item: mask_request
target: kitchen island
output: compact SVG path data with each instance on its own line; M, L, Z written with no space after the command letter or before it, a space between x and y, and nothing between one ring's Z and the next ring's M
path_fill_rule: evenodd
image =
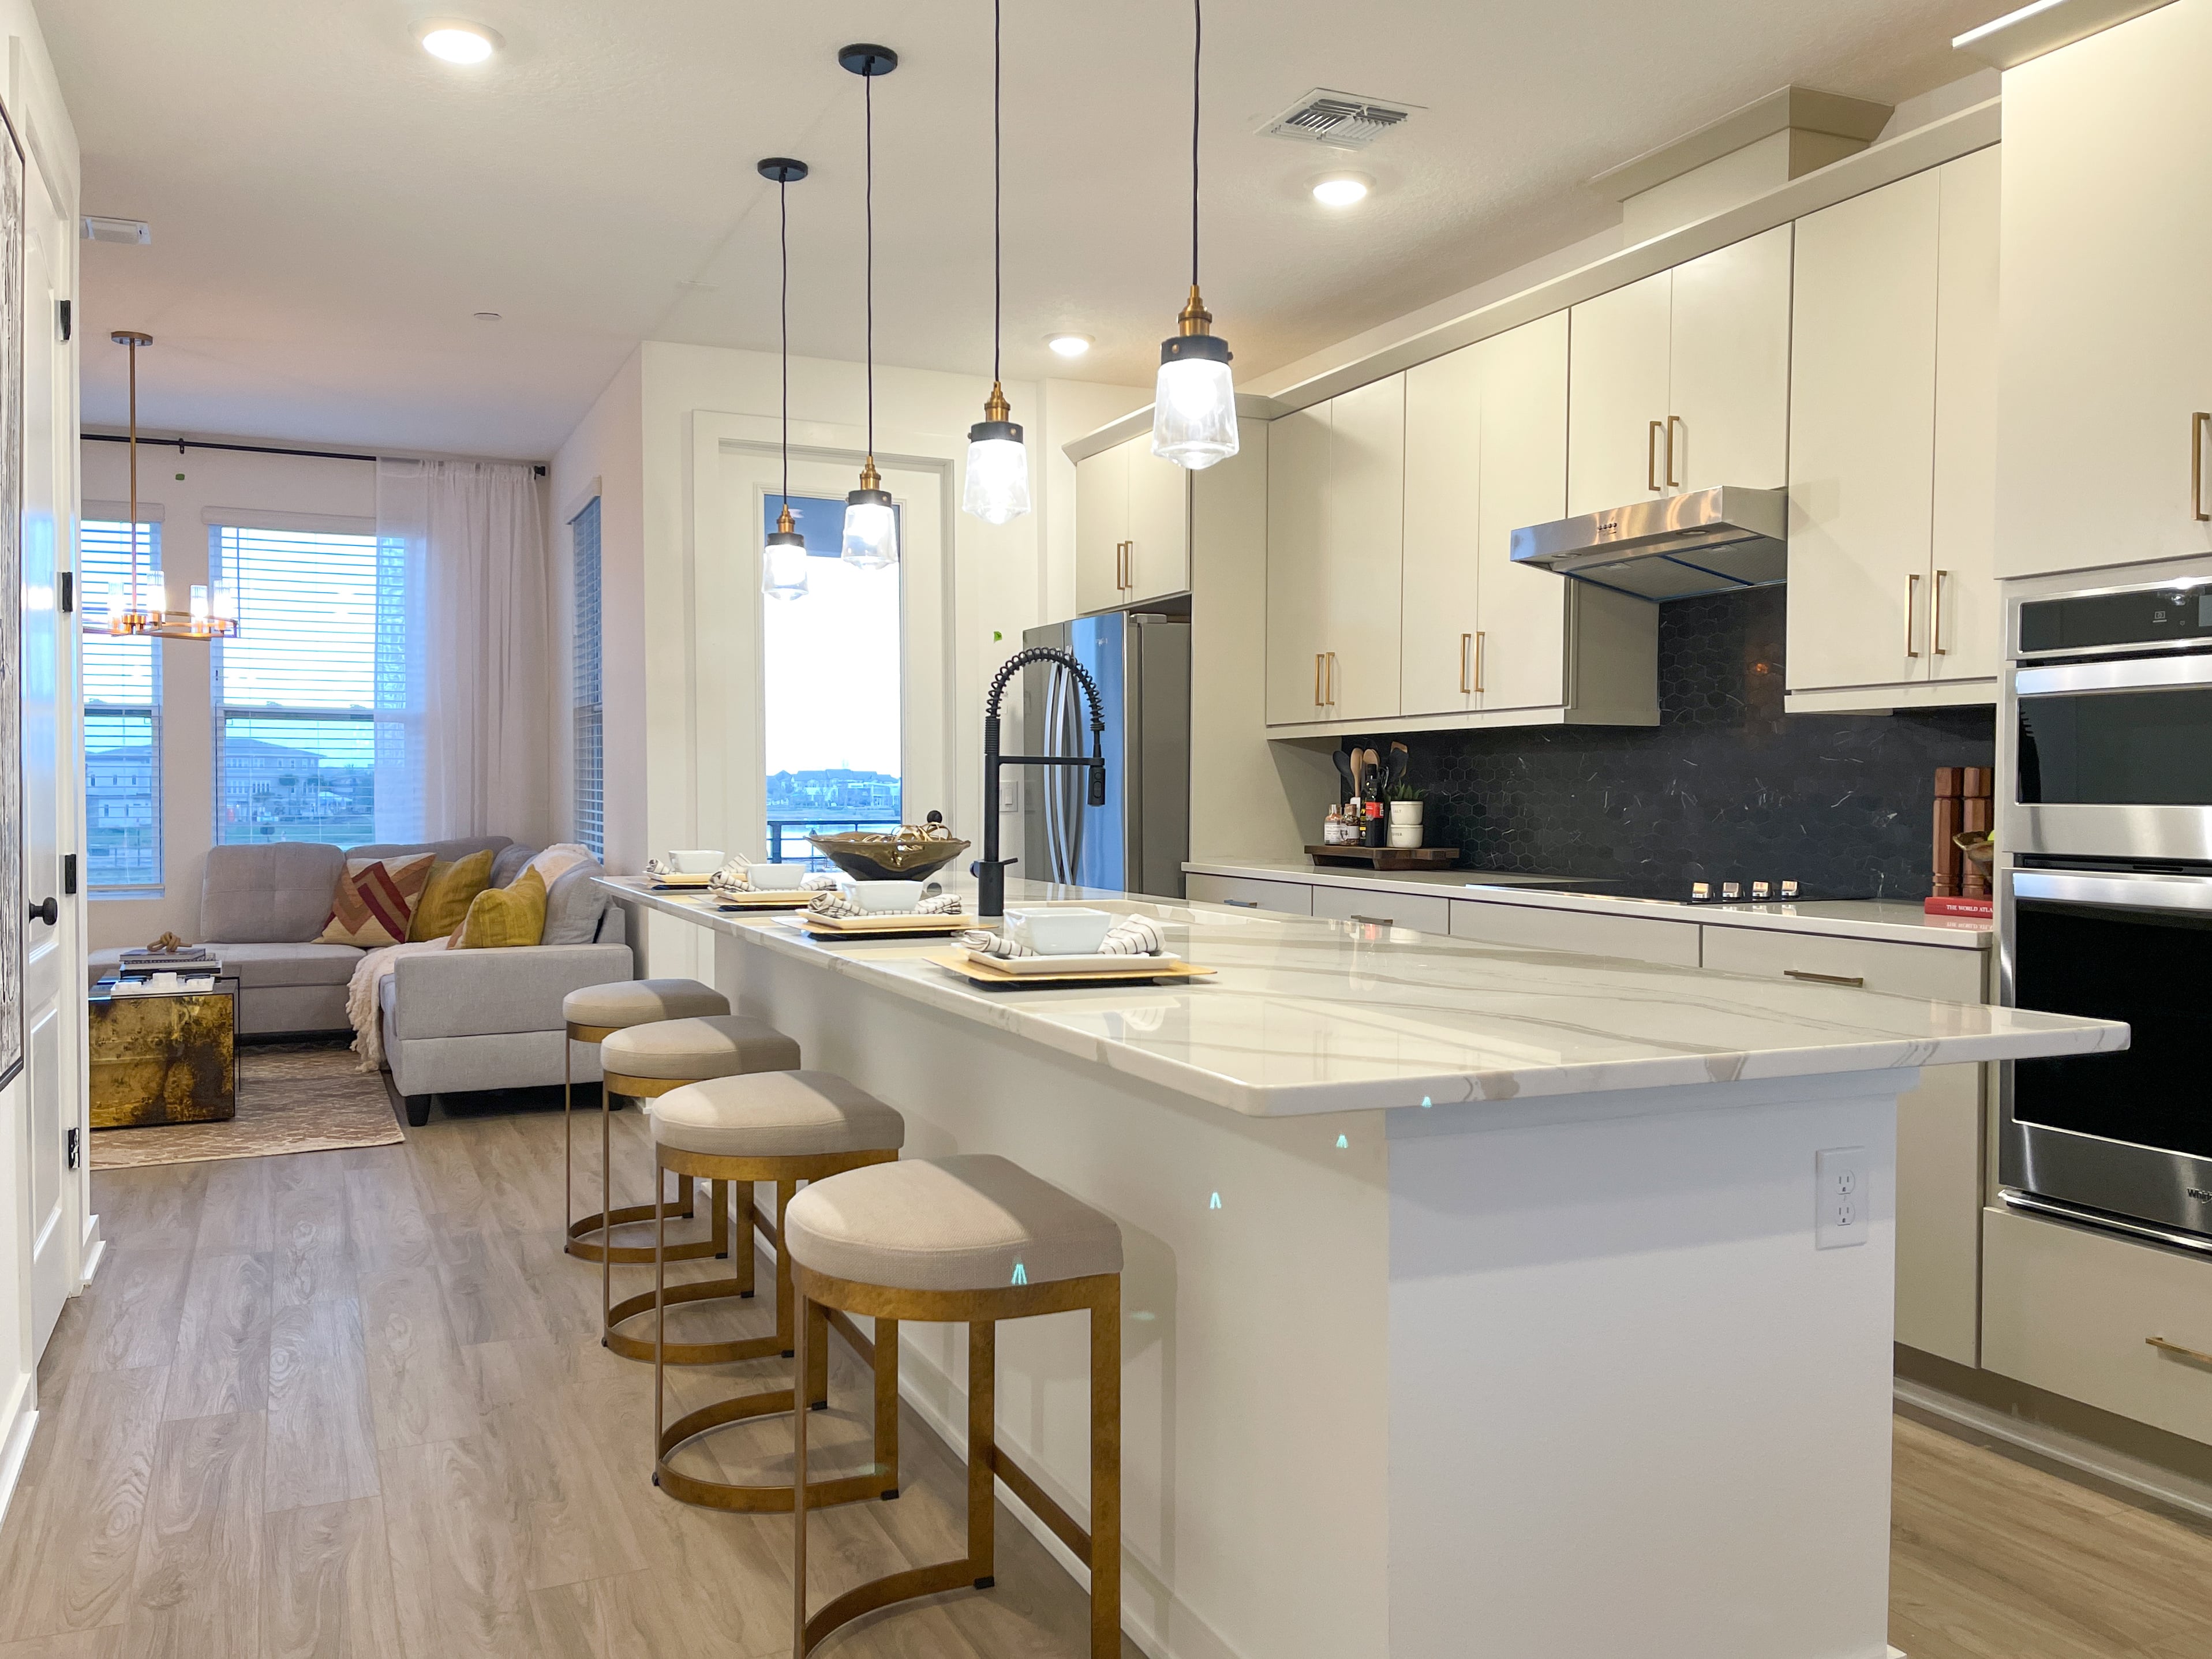
M1202 985L984 991L930 961L943 942L815 943L781 920L611 881L623 900L712 929L720 988L801 1042L809 1066L841 1072L907 1115L908 1153L1002 1152L1113 1215L1124 1231L1124 1626L1151 1653L1188 1659L1499 1655L1518 1659L1879 1659L1886 1651L1894 1101L1924 1065L2122 1048L2121 1025L1217 908L1089 896L1154 915L1176 952L1221 972ZM1079 1321L1052 1319L1001 1331L1000 1398L1004 1443L1079 1519L1086 1510L1085 1350ZM964 1407L957 1332L902 1326L907 1398L955 1444ZM1832 1249L1815 1243L1820 1216L1847 1222ZM1849 1174L1850 1194L1822 1193L1815 1170ZM1012 903L1062 895L1012 883Z

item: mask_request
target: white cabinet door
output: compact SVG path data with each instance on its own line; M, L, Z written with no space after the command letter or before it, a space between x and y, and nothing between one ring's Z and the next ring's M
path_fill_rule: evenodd
M1186 877L1186 896L1191 902L1211 902L1237 908L1305 916L1312 915L1312 887L1292 882L1190 874Z
M1790 468L1790 568L1786 662L1790 690L1893 684L1924 677L1928 639L1940 176L1929 171L1797 221Z
M1125 442L1077 463L1077 550L1076 594L1079 611L1088 613L1114 608L1124 602L1126 544L1130 536L1130 445Z
M1453 899L1450 930L1453 937L1509 946L1554 950L1692 968L1699 965L1699 927L1693 922L1559 909L1498 901Z
M1329 653L1330 718L1364 720L1395 716L1400 711L1400 629L1403 535L1406 377L1401 373L1332 399L1328 479L1322 556L1325 576L1324 650Z
M1312 889L1312 915L1316 917L1407 929L1443 936L1449 933L1453 903L1449 898L1414 891L1318 885Z
M1481 451L1486 341L1418 366L1406 374L1404 520L1401 684L1402 713L1412 714L1464 712L1476 708L1474 658L1480 632L1479 572L1484 556ZM1560 580L1542 572L1555 588Z
M1486 340L1474 347L1483 390L1479 534L1480 597L1477 702L1483 710L1559 706L1565 702L1567 581L1552 572L1512 562L1510 540L1514 529L1564 516L1568 471L1568 316L1564 311Z
M1930 678L1937 682L1995 678L2002 653L2003 623L1996 569L2000 148L1993 146L1941 167L1933 482Z
M1788 481L1791 228L1783 226L1677 266L1672 272L1668 429L1661 448L1662 475L1677 491L1725 485L1779 489Z
M2205 325L2206 280L2212 258L2212 97L2206 96L2206 64L2212 62L2212 7L2194 0L2159 9L2006 72L2004 82L1996 565L2002 577L2199 554L2211 548L2212 465L2195 416L2212 410L2212 329ZM2202 466L2204 501L2191 502L2192 458Z
M1152 454L1149 437L1139 437L1121 447L1127 451L1129 550L1125 560L1126 604L1187 592L1189 586L1190 473L1182 466Z
M1272 725L1307 723L1330 718L1323 685L1324 623L1328 609L1323 567L1323 523L1328 494L1331 438L1331 405L1325 404L1279 417L1270 425L1268 449L1267 720Z
M1571 307L1568 514L1577 515L1621 506L1666 490L1660 467L1669 392L1671 272L1662 272Z

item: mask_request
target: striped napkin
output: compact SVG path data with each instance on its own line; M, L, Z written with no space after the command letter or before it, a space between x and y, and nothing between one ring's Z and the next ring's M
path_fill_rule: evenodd
M1109 956L1158 956L1165 953L1165 940L1158 925L1150 918L1141 915L1128 915L1115 924L1101 944L1097 954ZM970 950L993 957L1007 958L1030 957L1041 954L1032 946L999 933L978 930L960 934L958 941Z

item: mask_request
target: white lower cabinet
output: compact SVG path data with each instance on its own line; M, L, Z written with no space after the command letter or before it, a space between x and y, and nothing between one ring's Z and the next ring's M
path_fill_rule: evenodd
M1919 1086L1899 1097L1897 1156L1896 1241L1896 1340L1969 1367L1977 1364L1979 1329L1980 1231L1986 1068L1975 1064L1925 1068ZM1885 994L1971 1003L1986 1000L1987 956L1982 951L1715 926L1704 928L1704 966L1729 971L1851 985Z
M1623 916L1513 904L1509 902L1460 899L1454 901L1450 932L1457 938L1505 945L1561 950L1669 965L1693 967L1699 965L1699 928L1694 921Z
M1186 876L1185 892L1189 902L1218 903L1239 908L1310 917L1314 889L1305 884L1192 873Z
M1381 890L1318 885L1312 890L1314 916L1390 926L1439 934L1449 933L1453 902L1444 897L1407 890Z
M1983 1215L1985 1266L1982 1362L1989 1370L2192 1439L2212 1443L2212 1264L2201 1256L1993 1207Z

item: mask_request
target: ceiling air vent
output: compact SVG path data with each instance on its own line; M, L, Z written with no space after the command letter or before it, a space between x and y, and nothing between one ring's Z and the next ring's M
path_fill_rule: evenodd
M1263 135L1347 149L1362 149L1406 121L1418 106L1382 101L1341 92L1317 88L1307 94L1261 129Z
M143 245L150 244L150 226L145 222L86 214L82 219L82 235L83 240L102 242Z

